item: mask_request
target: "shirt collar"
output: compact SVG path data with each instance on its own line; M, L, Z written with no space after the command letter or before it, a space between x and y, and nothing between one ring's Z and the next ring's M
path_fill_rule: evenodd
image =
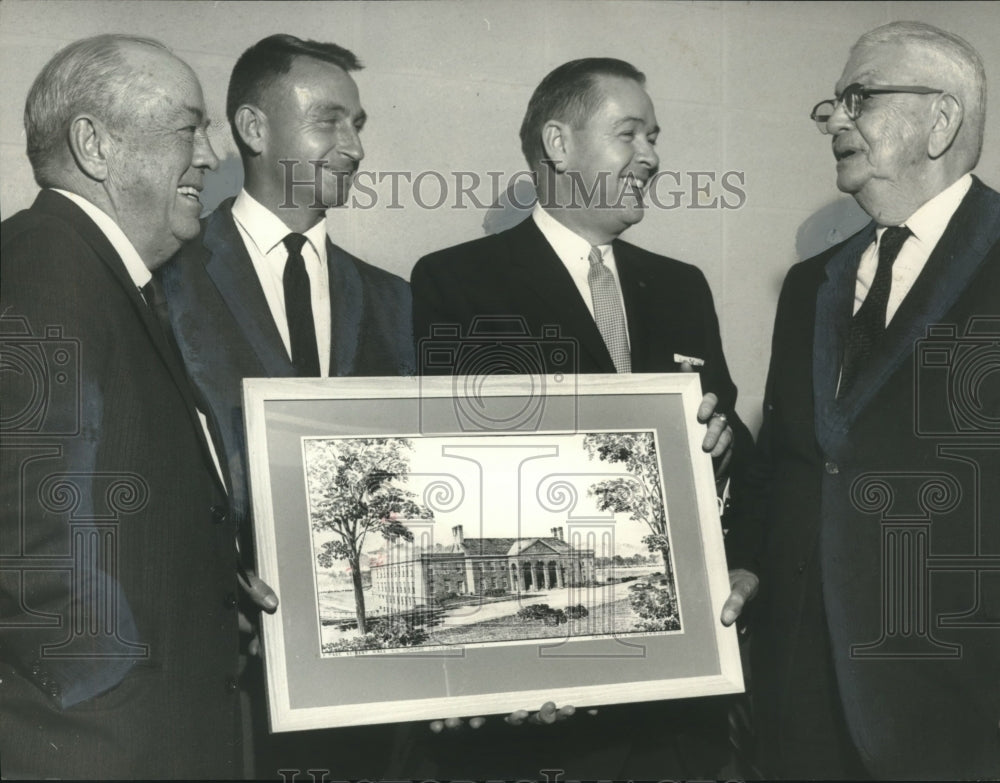
M129 276L136 287L140 289L150 281L152 276L150 270L139 255L134 246L112 217L84 197L72 192L58 188L50 189L67 198L81 208L85 213L98 227L108 240L121 259Z
M255 199L245 189L240 191L234 202L232 209L233 218L238 222L247 236L261 254L265 256L279 245L292 230L280 218ZM325 218L306 231L304 235L320 259L325 259L326 222Z
M936 246L952 217L972 185L972 176L967 173L947 188L923 204L904 223L920 243L929 248Z
M564 262L568 259L588 258L592 245L586 240L560 222L536 202L532 212L532 216L543 235L558 255ZM603 255L610 245L599 245Z

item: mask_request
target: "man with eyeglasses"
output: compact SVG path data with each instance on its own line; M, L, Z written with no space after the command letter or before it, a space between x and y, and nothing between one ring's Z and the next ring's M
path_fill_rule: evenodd
M1000 771L1000 497L993 485L1000 474L1000 195L970 174L981 153L987 87L981 57L965 40L925 24L898 22L870 31L856 43L832 99L817 104L811 117L831 139L839 189L850 194L874 220L855 236L790 270L779 300L754 477L757 496L751 505L762 534L752 669L761 769L770 778L994 778Z

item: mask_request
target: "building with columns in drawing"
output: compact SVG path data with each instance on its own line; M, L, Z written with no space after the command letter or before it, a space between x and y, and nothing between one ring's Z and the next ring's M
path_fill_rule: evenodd
M417 543L405 542L389 548L384 561L371 567L372 593L377 610L387 614L438 605L442 599L458 596L515 594L592 584L595 578L594 550L590 549L575 549L563 540L563 528L552 528L550 537L494 538L464 538L462 524L452 528L453 542L440 551L427 551Z

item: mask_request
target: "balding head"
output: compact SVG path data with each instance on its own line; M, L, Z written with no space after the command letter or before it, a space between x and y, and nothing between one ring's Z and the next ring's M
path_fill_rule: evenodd
M147 94L150 74L131 68L128 52L137 48L152 49L167 53L166 47L154 39L118 34L105 34L77 41L60 50L45 66L33 83L26 101L24 118L27 140L27 152L37 183L43 187L59 185L64 178L59 173L70 161L68 135L72 119L82 113L91 114L101 119L110 129L120 128L132 120L137 99Z
M873 47L897 47L905 58L915 81L933 85L952 94L961 101L964 111L963 122L950 153L961 160L961 166L966 171L973 169L978 162L982 150L986 111L987 86L984 64L977 50L961 37L925 23L901 21L886 24L863 35L851 50L852 56L862 49Z

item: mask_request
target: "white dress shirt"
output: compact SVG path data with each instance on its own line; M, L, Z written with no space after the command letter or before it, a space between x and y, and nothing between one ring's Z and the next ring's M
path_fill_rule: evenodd
M560 222L545 210L536 202L532 212L532 218L571 276L592 317L595 315L588 277L590 266L589 255L592 247L590 243ZM612 246L609 244L597 246L602 254L603 262L613 275L621 303L623 315L625 310L620 281L614 256Z
M60 194L77 204L100 229L121 259L131 280L145 300L142 289L152 278L151 272L141 258L131 242L114 220L105 212L78 194L56 188L50 189ZM205 414L200 409L196 409L205 439L209 449L215 468L223 487L226 485Z
M141 258L131 242L117 224L112 217L80 195L64 190L52 187L52 190L71 200L84 211L103 233L122 260L129 275L136 287L141 290L151 279L151 272Z
M912 287L961 202L972 185L971 174L966 174L939 194L923 204L902 224L909 228L912 234L903 245L892 267L892 279L886 314L886 326L891 321L903 300ZM878 262L878 249L885 227L876 230L876 240L863 253L858 268L853 313L857 312L866 297L875 275Z
M232 215L243 240L261 285L274 322L278 329L290 360L291 348L284 294L283 275L288 253L282 240L292 231L283 221L242 189L232 206ZM329 376L331 344L331 306L326 246L326 220L323 219L304 233L307 241L303 246L302 253L310 283L310 296L318 350L321 376Z

